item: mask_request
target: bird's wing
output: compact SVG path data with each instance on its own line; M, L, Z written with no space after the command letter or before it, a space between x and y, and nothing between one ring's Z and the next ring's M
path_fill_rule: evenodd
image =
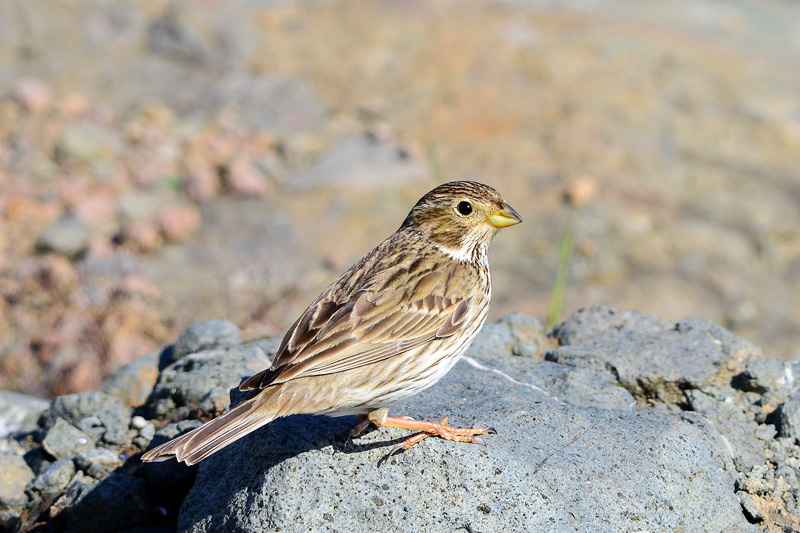
M445 277L439 270L422 275L414 284L401 287L389 292L382 291L358 290L347 301L337 302L332 299L330 290L308 308L286 335L271 367L241 383L240 390L251 390L300 378L346 371L387 359L439 338L451 336L467 324L472 302L472 297L453 295L443 296Z

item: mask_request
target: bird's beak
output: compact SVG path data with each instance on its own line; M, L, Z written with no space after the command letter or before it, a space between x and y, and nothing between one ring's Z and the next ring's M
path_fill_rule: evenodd
M492 226L498 228L503 228L515 225L522 222L523 220L519 214L509 205L507 203L503 203L503 207L487 217L487 222Z

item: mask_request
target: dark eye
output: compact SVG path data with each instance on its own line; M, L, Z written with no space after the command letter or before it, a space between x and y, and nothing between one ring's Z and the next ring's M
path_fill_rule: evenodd
M462 201L457 205L457 209L460 214L466 216L471 214L473 210L473 209L472 205L468 202L466 201Z

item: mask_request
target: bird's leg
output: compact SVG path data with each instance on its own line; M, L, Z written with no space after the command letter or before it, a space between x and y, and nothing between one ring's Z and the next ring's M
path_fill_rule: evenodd
M394 427L422 431L394 447L389 454L390 456L399 450L408 448L430 436L438 436L447 440L475 443L484 443L478 435L482 435L497 432L492 428L455 428L447 426L448 418L446 417L439 423L426 422L414 420L407 417L389 417L384 413L376 413L375 417L371 412L368 419L378 427Z
M348 435L348 440L356 437L362 433L364 429L366 429L370 423L370 421L367 415L357 415L362 421L351 429Z

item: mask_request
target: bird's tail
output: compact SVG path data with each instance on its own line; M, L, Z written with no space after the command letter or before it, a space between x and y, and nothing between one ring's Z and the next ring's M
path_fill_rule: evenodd
M277 409L264 409L265 404L269 405L272 394L267 391L263 391L259 394L244 401L231 410L191 431L153 449L148 451L142 456L141 460L147 462L164 461L174 457L180 462L190 465L196 464L234 441L267 424L279 416Z

